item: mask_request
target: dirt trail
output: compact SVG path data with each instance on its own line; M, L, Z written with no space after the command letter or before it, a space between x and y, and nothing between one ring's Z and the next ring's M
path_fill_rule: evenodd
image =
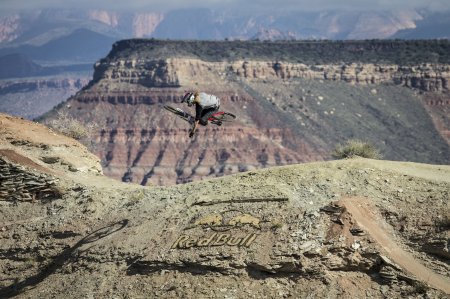
M409 253L402 249L394 240L393 233L377 212L377 208L369 201L363 198L346 198L341 201L342 203L362 228L368 232L379 244L387 253L389 257L404 269L414 275L419 279L438 289L439 289L450 295L450 278L437 274L424 266Z

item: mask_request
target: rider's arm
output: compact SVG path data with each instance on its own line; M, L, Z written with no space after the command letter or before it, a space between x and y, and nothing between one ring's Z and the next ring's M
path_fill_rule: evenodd
M193 102L195 103L195 107L196 111L195 121L189 135L189 137L191 137L193 136L195 132L198 127L200 120L201 116L202 108L197 102Z
M195 132L198 127L199 123L199 120L196 120L194 123L194 125L192 129L192 132Z

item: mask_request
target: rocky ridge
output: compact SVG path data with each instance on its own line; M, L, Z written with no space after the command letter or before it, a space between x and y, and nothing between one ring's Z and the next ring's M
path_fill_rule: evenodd
M34 90L45 89L43 88L67 89L75 91L79 90L86 85L90 81L86 78L75 78L55 78L37 79L33 80L29 79L3 80L0 84L0 94L4 95L5 93L20 92Z
M114 181L101 175L97 167L98 161L79 144L38 124L1 115L0 149L2 156L1 173L19 169L24 176L51 175L59 179L53 182L60 192L54 196L37 198L33 201L1 197L0 248L0 296L5 297L88 297L106 298L115 296L196 297L289 297L306 298L312 294L334 298L375 297L440 297L450 293L448 286L449 213L448 198L450 170L449 166L361 159L311 163L248 171L240 174L171 187L146 187ZM405 266L407 259L399 258L388 249L395 246L413 261ZM63 162L72 157L79 163L72 168ZM407 265L424 267L427 273L415 270ZM33 130L31 135L25 128Z
M235 75L239 78L270 80L286 80L298 78L316 80L342 81L352 84L393 84L426 91L449 91L450 68L449 64L426 64L411 66L390 65L386 64L357 63L334 65L308 65L301 63L294 63L274 61L250 61L240 60L228 62L208 62L200 59L174 58L158 61L133 59L129 60L121 60L110 62L98 62L95 66L97 71L93 81L108 80L119 83L124 82L134 84L140 84L147 87L177 87L190 77L194 78L198 74L203 74L211 71L223 75Z

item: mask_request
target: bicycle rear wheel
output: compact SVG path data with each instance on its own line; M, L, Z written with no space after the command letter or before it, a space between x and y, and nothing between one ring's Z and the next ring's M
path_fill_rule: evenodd
M211 118L212 118L217 121L222 122L230 122L236 119L236 117L234 114L226 112L220 112L212 115Z

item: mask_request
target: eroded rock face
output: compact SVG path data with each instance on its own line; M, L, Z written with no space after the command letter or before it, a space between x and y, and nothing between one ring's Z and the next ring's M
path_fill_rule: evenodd
M177 107L178 95L177 90L160 90L146 94L140 91L133 94L113 94L98 96L93 93L86 93L77 97L70 102L69 112L76 112L89 107L89 113L83 114L84 120L101 124L100 133L90 140L95 146L97 155L102 158L104 172L110 176L120 180L142 184L170 184L187 182L210 176L214 177L258 168L318 160L324 155L321 150L315 150L308 140L303 140L295 134L291 127L264 127L265 121L272 122L271 117L253 108L255 104L252 98L239 95L223 96L221 100L223 109L236 114L240 114L239 106L244 105L248 106L248 111L256 110L255 115L243 115L233 124L225 124L221 127L210 125L200 128L195 139L191 140L188 136L189 124L162 109L161 105L169 104ZM245 125L256 120L260 121L263 126Z

